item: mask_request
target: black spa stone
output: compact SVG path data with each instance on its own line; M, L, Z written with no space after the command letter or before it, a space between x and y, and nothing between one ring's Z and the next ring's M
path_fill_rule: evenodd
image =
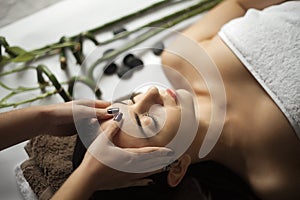
M143 61L132 54L129 54L125 56L123 60L123 64L127 66L132 69L132 68L139 67L143 67Z
M131 77L133 73L133 69L132 71L129 67L125 66L123 66L117 69L117 74L119 78L123 79L127 79Z
M104 74L109 75L110 75L114 74L117 70L118 67L117 64L116 65L113 61L112 63L110 63L106 66L105 67L103 70L104 70ZM107 49L103 54L103 56L115 50L113 49Z
M164 44L161 42L156 43L153 47L152 52L156 55L158 56L161 55L164 49Z
M117 70L118 67L117 66L115 63L110 63L109 65L104 68L104 74L109 75L110 75L114 74Z

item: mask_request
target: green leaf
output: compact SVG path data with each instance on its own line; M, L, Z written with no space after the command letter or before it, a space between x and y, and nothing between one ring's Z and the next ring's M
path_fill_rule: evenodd
M27 52L28 51L26 51L23 49L19 47L15 46L10 46L12 47L5 47L7 53L12 56L15 57L21 54L23 54Z
M11 60L13 62L25 62L30 61L34 59L36 55L30 52L26 52L24 53L19 55Z
M54 49L66 47L70 47L75 45L79 43L76 42L63 42L65 43L55 44L50 47Z
M6 56L1 56L1 59L0 66L2 66L6 64L10 61L10 58Z
M50 45L43 48L37 50L31 51L32 53L38 56L44 55L46 53L52 51L50 50L60 49L66 47L71 47L77 45L75 44L79 44L76 42L65 42L63 43Z
M1 36L0 37L0 45L1 43L4 47L8 47L9 45L6 40L5 37Z

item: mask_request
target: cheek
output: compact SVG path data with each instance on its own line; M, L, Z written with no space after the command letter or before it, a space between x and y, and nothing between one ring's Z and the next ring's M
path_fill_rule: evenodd
M164 125L161 136L162 136L165 143L166 144L170 142L175 136L177 134L181 119L180 116L180 112L173 112L168 119Z
M151 127L149 126L153 124L153 120L149 117L143 117L141 120L141 122L143 126L144 127L148 126Z
M142 147L149 146L149 142L146 139L138 138L133 137L121 131L118 133L117 133L113 139L113 143L117 146L123 148L137 148Z

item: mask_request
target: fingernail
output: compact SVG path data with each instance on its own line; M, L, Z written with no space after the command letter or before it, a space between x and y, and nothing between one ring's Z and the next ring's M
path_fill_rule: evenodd
M119 108L109 108L107 111L108 114L114 114L119 112Z
M122 118L123 114L124 113L120 112L116 114L113 119L115 121L120 122Z

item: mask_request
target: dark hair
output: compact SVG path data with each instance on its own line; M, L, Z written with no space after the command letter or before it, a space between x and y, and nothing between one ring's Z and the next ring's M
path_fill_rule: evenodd
M112 190L98 191L94 193L91 199L112 200L120 198L134 200L136 199L141 200L180 200L184 199L195 200L223 199L240 200L240 199L247 200L256 200L258 199L251 190L244 182L243 180L231 171L223 166L217 163L209 161L191 165L181 183L176 187L172 188L168 186L167 177L168 172L164 172L153 175L149 177L154 181L154 184L148 186L138 187L134 187ZM80 164L83 159L86 149L77 135L77 138L73 156L73 169L76 169Z

